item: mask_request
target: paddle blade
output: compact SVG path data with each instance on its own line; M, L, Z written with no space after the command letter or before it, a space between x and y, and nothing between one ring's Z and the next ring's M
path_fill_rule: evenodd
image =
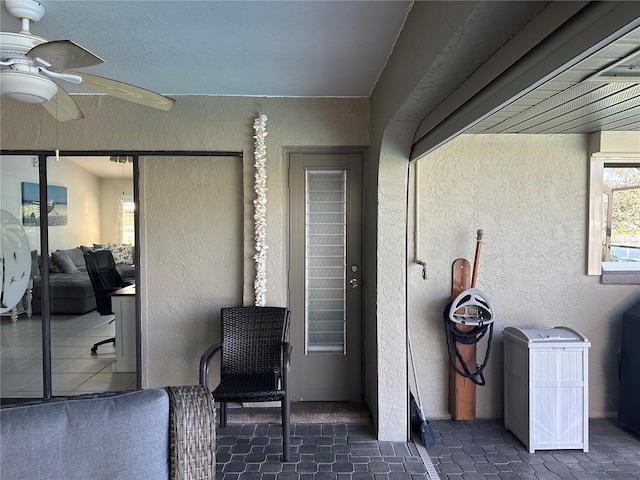
M95 65L103 63L102 59L74 42L70 40L59 40L55 41L51 41L40 44L34 47L27 52L27 57L31 59L38 57L51 64L50 70L58 71L70 68L77 68Z
M49 101L43 105L46 110L59 121L66 121L82 119L84 117L79 107L70 95L59 86L58 85L58 90L55 96Z
M173 107L175 100L160 94L122 82L94 75L73 71L65 71L64 73L79 75L82 79L81 85L89 89L122 99L128 101L154 108L167 111Z

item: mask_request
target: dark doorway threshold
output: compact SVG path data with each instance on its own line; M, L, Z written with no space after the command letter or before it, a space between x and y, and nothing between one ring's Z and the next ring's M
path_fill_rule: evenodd
M348 423L371 424L372 420L371 414L366 404L347 402L291 402L291 423ZM228 413L228 421L232 423L263 423L280 422L281 416L279 404L278 402L265 406L254 404L243 406L229 404Z

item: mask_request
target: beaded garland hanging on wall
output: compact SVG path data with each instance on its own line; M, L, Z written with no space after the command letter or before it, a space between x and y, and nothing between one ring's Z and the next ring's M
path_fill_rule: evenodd
M266 293L267 289L266 280L266 263L268 246L266 242L267 224L266 218L267 210L266 163L267 159L265 138L267 136L266 125L268 118L265 114L260 114L255 120L253 125L254 131L255 148L254 152L255 160L255 180L254 189L257 197L253 200L254 208L255 248L256 252L253 257L255 262L256 274L254 283L255 301L256 306L266 306Z

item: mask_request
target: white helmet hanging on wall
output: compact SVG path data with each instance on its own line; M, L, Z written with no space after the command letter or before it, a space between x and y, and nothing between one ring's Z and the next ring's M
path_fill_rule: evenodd
M493 308L490 301L486 295L478 289L470 288L460 293L453 301L449 310L449 318L452 322L469 326L477 326L488 325L494 321Z
M494 311L490 301L482 291L474 288L470 288L460 293L451 304L446 307L444 313L445 334L450 362L456 373L471 380L475 384L481 386L486 384L483 372L487 365L491 348L494 323ZM487 334L484 360L479 364L475 364L475 370L470 369L457 345L473 345L478 343ZM457 358L460 366L455 363Z

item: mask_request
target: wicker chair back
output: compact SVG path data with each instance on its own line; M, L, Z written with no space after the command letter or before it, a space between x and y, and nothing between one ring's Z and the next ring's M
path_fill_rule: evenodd
M283 354L282 343L288 341L289 317L289 309L278 307L232 307L222 309L221 313L222 317L222 376L229 374L244 374L271 373L282 376Z

